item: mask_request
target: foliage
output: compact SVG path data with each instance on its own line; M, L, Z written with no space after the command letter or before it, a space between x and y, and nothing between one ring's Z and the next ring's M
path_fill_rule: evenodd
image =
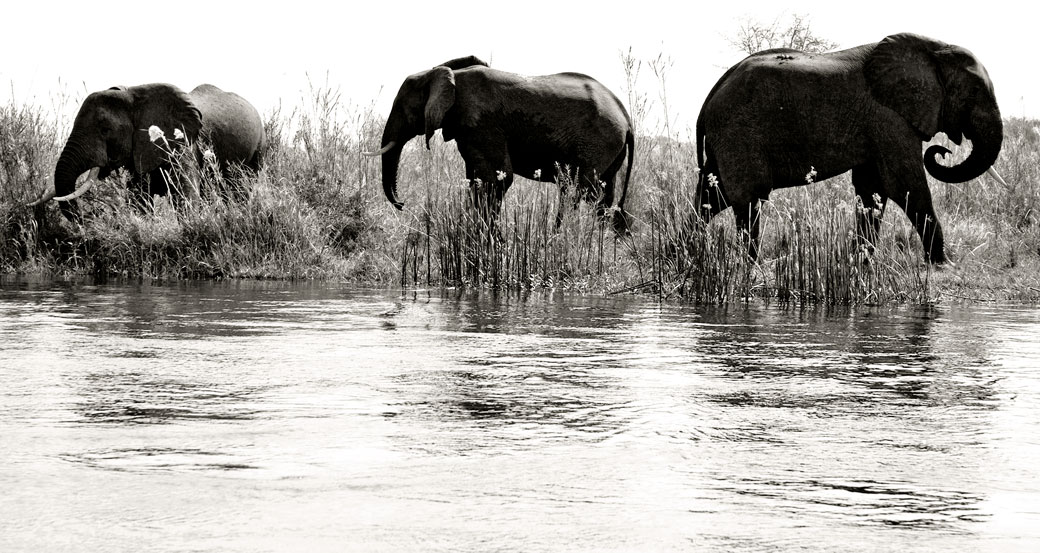
M809 17L805 15L792 14L786 22L781 16L769 23L765 23L748 17L741 22L735 36L730 40L730 44L749 55L763 50L775 48L787 48L812 53L821 53L835 49L839 46L836 42L817 36L811 29L809 23Z
M0 107L0 263L2 271L149 278L259 278L334 279L379 286L463 286L508 289L552 288L601 293L639 293L702 303L724 304L764 299L789 303L856 304L916 303L940 301L1037 301L1040 297L1040 121L1007 120L1004 148L996 165L1009 185L1005 188L985 177L963 184L930 183L953 265L937 268L923 264L919 238L899 209L890 204L875 251L869 253L856 238L855 211L860 209L847 175L809 186L779 191L763 206L761 262L748 260L728 210L707 224L697 218L693 195L697 175L695 145L666 119L656 128L646 124L649 110L667 111L666 83L670 62L662 56L645 63L659 90L647 95L639 83L644 63L628 53L621 56L627 75L626 93L639 134L627 209L635 219L632 237L617 237L586 202L574 206L574 188L564 174L558 186L518 179L506 197L498 226L489 229L475 213L464 167L454 145L435 138L430 151L414 140L403 151L399 174L405 211L397 211L382 197L379 160L360 156L378 143L383 121L369 109L345 103L335 89L313 85L303 104L284 114L281 109L265 115L271 145L261 174L245 178L247 191L242 198L225 198L226 183L188 158L178 157L182 195L156 199L154 209L142 212L128 205L124 173L99 184L81 200L85 215L81 225L67 222L52 203L34 210L24 207L49 183L67 123L32 105Z

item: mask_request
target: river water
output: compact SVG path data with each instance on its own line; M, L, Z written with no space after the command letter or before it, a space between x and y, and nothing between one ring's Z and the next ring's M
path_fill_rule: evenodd
M94 284L2 280L0 306L0 552L228 551L232 552L403 551L1038 551L1040 543L1040 309L954 306L827 311L755 307L705 308L626 298L418 291L367 291L340 286L267 283Z

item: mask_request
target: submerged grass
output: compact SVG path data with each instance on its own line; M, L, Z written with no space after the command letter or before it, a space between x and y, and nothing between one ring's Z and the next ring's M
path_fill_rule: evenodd
M468 286L501 289L563 289L601 293L641 293L702 303L725 304L763 299L795 304L883 304L946 301L1037 301L1040 297L1040 122L1020 119L1006 120L1004 148L996 165L1009 185L1005 188L986 177L958 185L930 181L952 264L940 268L924 265L918 235L896 206L889 205L875 252L867 254L856 240L855 211L860 208L847 175L809 186L775 192L762 209L762 245L759 263L747 259L728 210L706 225L695 218L693 191L697 179L695 145L666 122L661 129L645 129L648 109L656 105L667 115L665 85L668 63L659 58L648 64L661 89L655 101L638 92L639 62L628 55L622 57L628 79L627 96L640 133L627 209L636 220L631 237L618 238L587 203L574 203L574 189L564 176L561 187L518 179L506 196L496 229L476 214L457 148L435 139L429 151L416 141L404 148L399 173L405 211L396 211L381 194L379 161L360 154L378 143L383 121L369 109L345 103L334 88L311 85L307 99L287 114L280 108L266 116L270 147L261 173L244 177L246 193L236 198L223 180L186 159L180 161L181 196L158 199L147 213L129 206L124 174L98 185L82 200L85 216L81 226L64 221L55 206L25 207L50 181L68 124L36 106L0 105L0 271L158 278L240 278L333 279L377 286Z

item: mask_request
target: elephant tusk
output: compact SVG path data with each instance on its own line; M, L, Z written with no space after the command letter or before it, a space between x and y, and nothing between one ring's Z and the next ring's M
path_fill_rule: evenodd
M81 196L87 192L92 186L94 181L90 180L70 194L63 196L52 198L56 201L69 201L77 198Z
M1006 188L1010 188L1010 187L992 166L986 172L1000 184Z
M57 197L53 197L54 201L69 201L80 197L89 191L95 181L100 170L100 168L96 167L89 171L86 175L77 179L77 183L84 183L68 195Z
M56 190L53 183L36 199L32 202L28 203L26 207L32 208L47 202L54 198L56 195Z
M369 152L362 152L362 155L369 157L379 156L385 153L391 149L396 145L396 141L390 141L390 142L377 151Z

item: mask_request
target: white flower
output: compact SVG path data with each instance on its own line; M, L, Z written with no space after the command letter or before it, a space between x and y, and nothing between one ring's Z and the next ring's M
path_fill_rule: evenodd
M706 210L710 210L711 209L711 205L708 203L704 203L703 205L702 203L702 208Z
M504 181L506 177L506 173L503 171L496 171L497 180L500 181Z
M805 179L808 184L815 182L815 179L818 173L812 165L810 171L806 174Z
M203 157L206 161L210 162L214 162L215 160L215 156L214 152L210 149L206 149L203 153Z
M542 173L541 169L536 169L533 174L533 178L538 181L541 177Z
M710 172L707 176L708 186L711 187L717 187L718 185L718 180L715 174L711 173Z
M148 130L150 141L155 142L161 138L164 138L164 133L162 129L155 125L151 125Z
M174 131L174 138L178 140L183 140L185 139L185 135L183 131L179 128L175 128Z

